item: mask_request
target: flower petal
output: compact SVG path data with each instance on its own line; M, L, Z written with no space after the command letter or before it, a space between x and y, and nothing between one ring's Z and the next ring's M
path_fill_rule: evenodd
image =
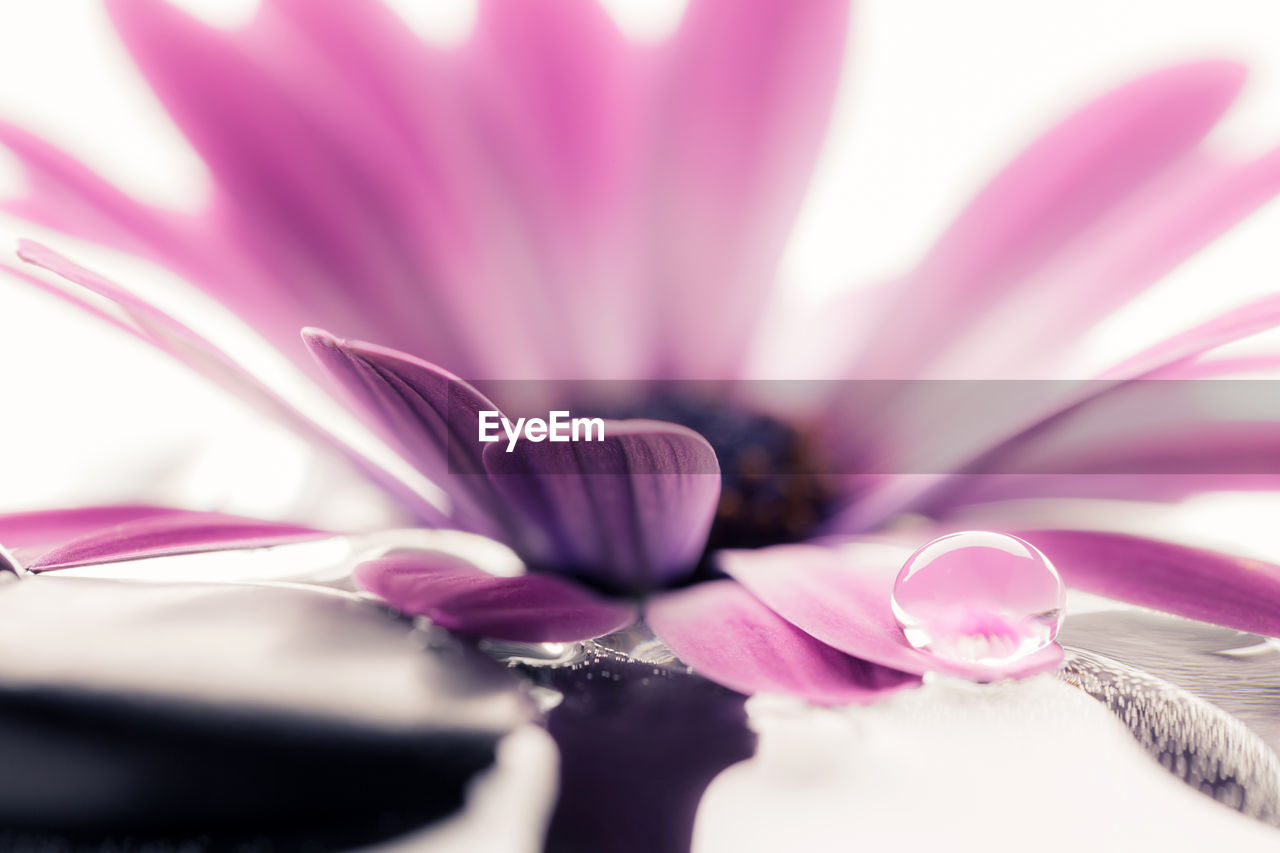
M455 502L454 521L465 529L502 538L510 530L503 525L504 511L485 473L478 436L478 411L498 409L476 389L448 371L404 353L376 345L340 339L321 329L303 329L303 338L313 355L354 401L367 422L390 443L401 450L421 473L445 490Z
M645 618L653 630L682 661L705 677L743 693L772 692L794 694L819 704L840 704L872 701L885 693L920 683L914 676L842 654L781 618L735 581L725 580L704 583L679 591L660 594L648 603Z
M182 131L208 164L219 192L214 209L226 231L229 250L249 259L263 274L245 281L202 281L210 292L264 329L268 337L288 353L297 330L307 323L344 323L359 333L405 347L422 338L448 343L450 353L460 349L456 326L443 317L445 299L432 311L422 310L424 287L435 267L423 248L439 235L427 227L413 198L431 199L437 195L420 184L422 168L391 133L364 133L370 106L312 52L272 27L269 15L242 32L230 33L207 26L164 0L107 3L113 20L129 51ZM415 241L405 233L421 225Z
M1039 529L1015 532L1048 555L1070 587L1200 620L1269 636L1280 635L1280 566L1256 560L1178 544L1116 533L1099 531Z
M264 521L221 514L148 506L106 506L0 515L0 540L22 568L33 573L77 566L217 550L254 548L329 537L331 533L292 524Z
M650 280L669 309L662 313L663 355L673 371L687 378L725 378L738 375L745 346L773 284L776 267L824 136L840 72L848 27L848 3L843 0L810 0L796 4L771 0L692 0L667 55L656 97L654 169L656 241L652 256L658 266ZM714 328L704 321L715 315Z
M1280 408L1276 405L1271 380L1230 379L1130 381L1105 390L1039 424L1001 446L988 457L987 468L953 476L926 509L933 515L953 511L962 505L1024 497L1099 496L1168 500L1203 491L1273 489L1280 481Z
M18 255L28 263L47 270L80 288L65 297L151 344L235 396L255 406L309 440L333 448L422 519L437 523L447 521L439 505L439 496L428 494L404 481L393 469L398 460L376 459L363 448L358 449L347 440L333 433L261 380L248 368L212 342L169 315L106 278L33 241L21 240ZM80 290L109 301L119 314L107 314L87 299L82 298Z
M475 135L482 141L499 199L511 208L529 254L515 275L540 298L521 307L523 324L555 330L556 340L544 357L556 363L556 376L643 376L651 366L655 312L645 269L638 259L646 256L646 180L641 168L650 138L647 77L649 52L626 38L597 0L560 0L550 5L488 0L479 4L473 36L459 57Z
M642 592L693 569L706 541L720 492L719 466L710 444L694 431L674 424L640 420L605 422L603 441L552 442L517 441L511 453L502 444L488 444L483 460L499 494L509 501L530 527L527 559L544 568L578 574L609 587Z
M1176 378L1179 374L1179 366L1219 347L1280 327L1280 296L1272 294L1200 323L1190 329L1160 341L1108 370L1102 378L1123 378L1139 376L1150 378Z
M177 250L178 217L171 212L147 206L130 197L66 153L20 128L0 121L0 143L16 156L24 168L28 189L25 197L0 206L19 217L84 238L140 252Z
M363 563L354 572L358 585L379 596L404 613L429 617L432 621L448 629L480 637L523 642L570 642L594 638L626 627L636 621L636 608L629 603L603 598L564 578L543 574L502 577L484 572L458 556L441 553L406 552Z
M1002 666L950 664L909 646L893 615L890 604L894 579L912 550L901 545L867 541L835 546L809 545L784 545L752 551L731 551L720 554L720 567L779 615L822 642L858 658L911 673L941 672L985 680L1026 676L1057 667L1062 658L1062 649L1055 644L1024 659Z
M858 373L870 377L914 378L941 347L989 313L994 305L1027 282L1034 271L1132 193L1191 150L1222 115L1243 84L1243 68L1228 62L1203 62L1169 68L1138 79L1097 99L1040 138L987 186L953 224L901 290L899 298L868 343Z

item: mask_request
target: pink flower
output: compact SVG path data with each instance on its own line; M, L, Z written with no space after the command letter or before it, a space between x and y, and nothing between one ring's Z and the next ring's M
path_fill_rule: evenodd
M405 552L362 565L356 579L396 607L464 633L514 640L567 641L611 633L643 615L662 640L699 672L739 691L790 691L822 703L867 700L938 669L987 678L1036 672L1059 663L1056 645L1005 667L948 665L907 645L888 604L894 576L921 534L884 536L908 512L932 518L923 538L948 530L958 509L995 498L1078 494L1161 499L1238 480L1175 464L1160 476L1094 474L1089 461L1116 449L1101 443L1045 474L1038 452L1060 422L1140 390L1139 379L1185 376L1201 356L1280 322L1276 299L1215 319L1117 365L1092 384L1068 386L980 420L976 434L957 437L946 469L908 476L894 466L932 439L908 401L886 400L872 420L829 399L803 409L767 399L654 395L623 401L636 420L614 420L600 444L520 444L516 453L484 451L473 441L484 379L583 380L741 380L762 340L775 352L827 356L821 378L1051 377L1077 336L1280 190L1280 157L1227 163L1201 144L1243 83L1241 68L1213 61L1161 70L1102 96L1038 139L975 198L914 270L874 299L860 291L795 324L766 312L779 256L824 132L847 32L845 3L826 0L694 0L675 36L657 47L629 44L588 0L482 3L476 33L461 49L429 49L378 4L269 0L252 26L235 34L208 29L159 0L109 3L131 53L217 180L215 199L196 220L141 205L50 146L11 126L0 137L25 163L32 193L10 207L36 222L146 256L177 271L232 308L291 358L336 385L356 411L449 498L434 502L303 415L214 344L110 282L39 245L24 244L21 257L81 287L68 295L96 312L90 293L116 303L106 317L273 412L314 440L337 445L427 524L479 532L512 545L533 571L518 578L496 578L452 555ZM988 522L1032 540L1077 588L1263 634L1280 634L1280 567L1122 533L1047 524L1026 529L999 515ZM0 519L0 536L25 571L311 537L316 530L147 506L34 513ZM1263 459L1275 449L1271 434L1240 448L1232 425L1188 408L1180 423L1154 418L1139 453L1163 441L1175 457ZM848 341L849 317L880 311L865 340ZM1031 475L973 476L1011 455ZM1052 327L1019 321L1030 298L1053 316ZM864 469L875 476L813 476L809 452L836 474Z

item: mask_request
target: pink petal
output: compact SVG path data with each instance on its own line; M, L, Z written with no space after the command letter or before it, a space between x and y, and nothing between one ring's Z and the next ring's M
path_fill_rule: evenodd
M480 2L474 35L460 57L474 131L490 162L496 189L520 223L529 256L517 275L531 282L540 299L525 309L527 323L554 324L560 330L553 350L577 355L561 360L558 376L638 376L648 369L655 316L642 259L651 248L645 242L650 213L642 203L646 190L642 168L650 136L648 53L625 39L603 7L594 0L570 0L540 5L499 0Z
M571 642L593 638L625 628L636 620L636 607L626 602L603 598L568 580L540 573L501 578L482 571L462 559L446 553L402 553L361 564L354 575L360 586L384 599L401 612L429 617L433 622L455 631L487 638L526 642Z
M456 521L467 529L492 534L502 534L502 508L485 473L478 436L478 411L498 408L473 387L447 371L395 350L370 344L342 340L322 330L305 329L302 336L313 355L350 396L365 419L394 446L400 448L421 473L448 492L459 505L455 509Z
M539 566L578 573L614 588L643 591L693 570L706 541L720 492L719 467L712 447L696 432L674 424L652 421L605 421L603 440L553 443L520 440L510 453L502 443L488 445L483 459L498 491L530 525L532 538L527 556Z
M1040 529L1015 533L1043 551L1051 559L1068 585L1082 590L1204 621L1270 636L1280 635L1280 566L1255 560L1187 546L1110 532Z
M479 334L477 314L454 314L455 297L467 296L456 286L460 255L444 250L460 239L451 212L435 205L447 195L429 179L420 156L399 134L386 132L385 123L364 92L317 50L281 25L270 5L248 30L234 34L205 26L164 0L133 0L108 4L118 31L165 106L213 172L218 192L213 214L230 250L261 271L250 280L202 281L205 288L256 324L287 353L298 329L312 323L337 324L407 350L429 340L437 354L473 368L478 338L464 339L463 331ZM424 309L429 295L437 298L430 310Z
M669 309L663 313L661 354L671 372L689 378L724 378L738 375L744 350L773 284L776 267L824 136L841 67L847 31L848 2L829 0L790 3L773 0L692 0L672 44L666 48L652 125L658 132L652 178L656 196L652 220L658 228L650 282Z
M445 520L438 508L379 464L361 454L307 416L261 381L249 370L211 342L167 314L94 272L78 265L44 246L25 240L20 242L19 255L23 260L47 270L113 304L121 312L120 316L107 315L79 294L67 296L74 302L82 303L85 308L136 335L249 404L254 405L307 438L337 450L377 483L423 519L438 522Z
M920 683L917 677L850 657L816 640L780 617L736 582L724 580L700 584L683 590L661 594L648 602L645 618L654 631L681 660L703 676L744 694L761 692L795 694L815 703L832 705L872 701L890 692Z
M227 515L150 506L106 506L0 515L0 541L25 570L35 572L86 565L217 550L254 548L327 537L333 534L291 524L262 521Z
M876 541L838 547L806 544L777 546L753 551L731 551L720 554L720 567L783 618L820 641L853 656L910 673L943 672L984 680L1026 676L1058 667L1063 654L1056 644L1019 661L1001 667L952 664L913 649L906 641L891 611L893 581L912 549Z
M997 303L1033 279L1031 274L1125 199L1192 149L1216 122L1239 91L1244 77L1242 68L1231 63L1207 62L1174 67L1143 77L1097 99L1035 142L985 188L940 240L917 271L904 284L898 301L868 344L859 375L908 378L917 375L935 351L986 316Z

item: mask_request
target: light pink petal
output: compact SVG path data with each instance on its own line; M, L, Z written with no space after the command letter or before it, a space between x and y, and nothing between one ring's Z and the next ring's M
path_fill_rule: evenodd
M360 409L362 416L429 479L446 490L456 502L455 520L466 529L497 535L503 534L503 511L485 472L478 435L478 413L482 410L498 411L496 406L470 385L445 370L395 350L365 343L342 340L322 330L308 329L302 334L311 352Z
M1241 88L1244 72L1237 64L1205 62L1174 67L1141 78L1096 100L1036 141L977 196L903 285L897 306L889 311L858 366L859 376L908 378L918 375L928 360L949 341L970 328L1018 288L1034 280L1033 273L1141 187L1188 153L1218 120Z
M720 567L783 618L820 641L853 656L885 666L912 673L943 672L983 680L1026 676L1054 668L1061 662L1061 649L1055 644L1024 659L1002 666L953 664L914 649L906 641L891 611L892 584L912 549L870 541L856 545L830 546L811 544L785 545L751 551L731 551L720 554Z
M705 677L741 693L780 693L797 695L815 703L831 705L871 702L887 693L920 683L917 677L850 657L820 642L777 615L743 587L731 580L712 581L654 597L647 606L645 617L649 625L678 658Z
M1058 376L1072 369L1072 357L1081 334L1191 257L1280 191L1280 151L1239 163L1198 150L1170 168L1098 220L1067 247L1031 273L976 322L951 337L945 350L938 353L929 375L965 377L1034 378ZM1137 360L1107 373L1114 376L1133 375L1144 369Z
M1180 376L1180 366L1203 355L1213 349L1280 327L1280 295L1272 295L1257 300L1204 322L1192 328L1157 343L1108 370L1102 378L1124 378L1138 376L1149 378L1176 378Z
M594 638L627 627L637 619L636 607L628 602L604 598L564 578L542 574L527 574L514 577L501 577L488 574L459 558L445 553L399 553L359 565L354 576L361 587L381 597L401 612L429 617L432 621L451 630L480 637L525 642L571 642Z
M256 548L326 537L333 534L287 523L269 522L221 514L145 506L106 506L0 515L0 542L26 571L37 572L79 566L224 549Z
M712 447L698 433L672 423L640 421L604 421L604 440L559 442L519 440L510 453L504 443L488 444L483 459L498 491L528 525L529 540L522 549L527 559L541 568L578 574L614 589L643 592L693 570L704 547L720 493L719 467Z
M1222 347L1280 327L1280 297L1266 296L1155 344L1086 382L1045 381L1034 384L970 381L955 382L959 397L971 397L968 412L980 411L980 419L957 417L943 434L930 429L942 382L911 382L924 407L911 410L912 393L886 400L874 425L879 442L865 436L847 443L859 453L874 452L883 476L869 488L832 528L852 532L864 530L903 510L940 514L958 503L1018 496L1089 494L1170 499L1210 488L1269 488L1274 477L1247 477L1252 466L1260 476L1271 474L1275 449L1264 423L1280 414L1269 409L1262 418L1249 393L1232 384L1215 386L1190 381L1201 375L1220 375L1223 369L1207 372L1196 367L1202 357ZM948 451L952 472L939 465L914 469L908 455L926 445ZM893 453L902 453L902 476L891 472ZM972 405L972 400L987 394L997 403L984 408ZM1156 476L1087 477L1122 472ZM1264 368L1268 362L1256 359L1241 367ZM1026 389L1017 398L1002 387ZM840 423L843 419L832 413L826 421Z
M72 301L122 327L146 341L244 401L261 409L269 415L296 430L300 435L336 449L372 479L423 519L438 522L444 520L439 509L388 471L347 445L289 403L221 349L172 317L101 276L34 242L22 240L18 253L24 261L48 270L89 293L107 300L120 310L119 316L105 314L90 301L73 296Z
M1069 586L1124 601L1267 636L1280 635L1280 565L1187 546L1116 533L1079 530L1040 530L1016 532L1049 556Z
M848 3L843 0L812 0L798 3L773 0L692 0L672 44L667 46L652 121L658 135L652 169L655 205L651 218L657 233L650 284L668 309L662 316L662 355L668 372L690 378L724 378L739 375L744 350L773 283L777 264L824 136L841 67L848 26Z
M0 122L0 142L16 156L23 167L28 186L27 197L4 204L4 209L20 217L84 238L140 252L175 248L177 218L174 214L141 204L62 151L17 127Z
M1280 405L1273 380L1137 380L1116 386L1035 427L983 460L983 467L953 477L932 495L930 507L937 514L962 504L1017 497L1098 496L1170 500L1200 491L1235 489L1274 489L1280 482Z

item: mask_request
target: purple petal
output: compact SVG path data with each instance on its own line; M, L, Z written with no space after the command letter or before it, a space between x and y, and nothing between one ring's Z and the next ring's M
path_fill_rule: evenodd
M542 567L584 575L608 586L635 591L647 590L693 569L705 543L719 497L720 485L719 468L713 448L698 433L672 423L638 421L605 421L604 440L550 443L520 440L510 453L503 444L488 444L483 460L500 495L509 501L531 528L527 558Z
M437 523L447 521L436 506L381 465L350 446L297 408L256 377L252 371L211 342L169 315L94 272L78 265L48 248L24 239L19 246L19 255L24 261L47 270L90 293L107 300L119 310L120 316L106 314L76 293L62 295L101 317L148 342L219 386L295 430L305 438L335 449L422 519Z
M1037 530L1015 532L1047 554L1070 587L1200 620L1269 636L1280 635L1280 565L1193 547L1116 533L1081 530Z
M439 625L458 632L487 638L526 642L572 642L603 636L633 624L638 613L631 603L603 598L564 578L541 574L502 577L488 574L460 558L446 553L402 553L361 564L354 573L358 584L407 614L426 616Z
M920 683L917 677L850 657L820 642L777 615L743 587L731 580L703 583L680 591L659 594L647 604L645 618L653 630L682 661L705 677L743 693L771 692L794 694L819 704L840 704L872 701L889 692Z
M848 3L843 0L810 0L793 4L774 0L693 0L668 52L657 91L654 127L658 132L653 179L657 208L653 215L659 229L652 255L657 266L650 280L668 309L661 316L662 354L677 375L719 379L738 375L745 346L773 284L777 263L804 191L825 132L841 67L848 26ZM705 320L715 316L714 329Z
M1231 63L1209 62L1176 67L1148 75L1101 97L1039 139L989 184L956 221L901 290L898 305L886 316L868 345L859 374L874 377L910 378L919 374L927 361L945 344L989 314L993 306L1032 279L1029 275L1139 188L1192 149L1220 117L1243 85L1244 70Z
M890 603L894 580L912 549L880 542L864 542L846 546L786 545L751 551L731 551L720 554L720 567L780 616L827 645L864 660L912 673L945 672L982 680L1027 676L1057 667L1063 654L1056 644L1019 661L1001 667L949 664L908 645L892 612Z
M478 411L498 409L477 390L449 372L414 357L381 346L343 340L319 329L304 329L303 338L315 357L356 403L366 420L407 457L428 479L445 489L456 502L455 521L466 529L502 537L502 506L485 474L478 434Z
M0 515L0 541L24 569L34 572L96 564L217 550L254 548L327 537L333 534L297 525L256 520L220 514L146 506L109 506Z

